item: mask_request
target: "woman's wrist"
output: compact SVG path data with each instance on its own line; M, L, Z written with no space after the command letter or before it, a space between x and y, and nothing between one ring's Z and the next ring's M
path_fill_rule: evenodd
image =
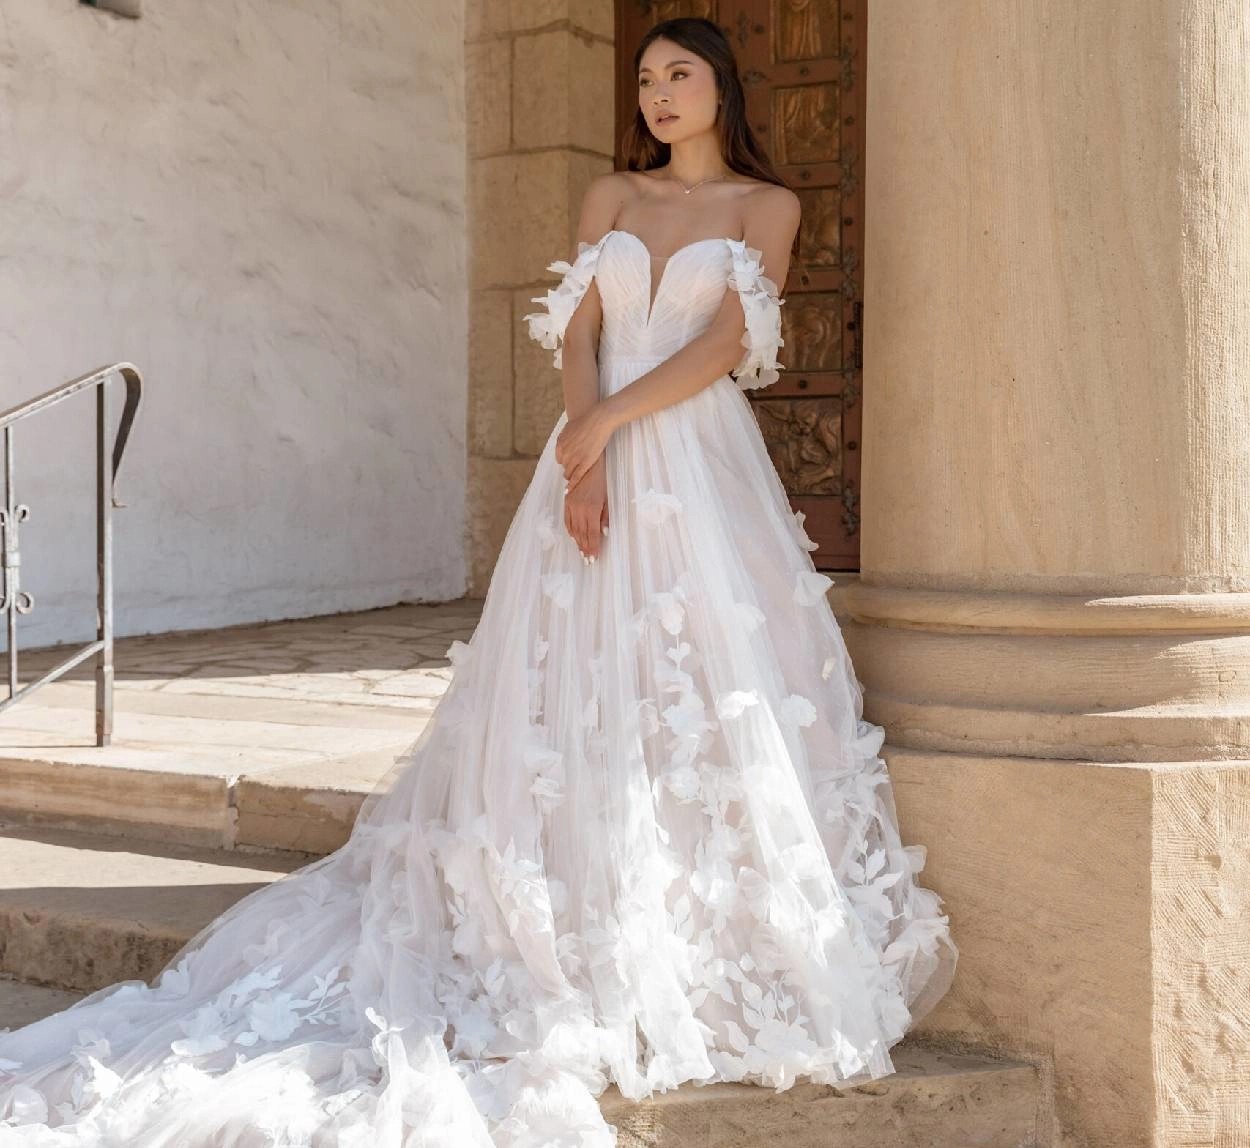
M622 408L617 392L600 400L596 408L597 415L603 419L609 434L614 432L628 420Z

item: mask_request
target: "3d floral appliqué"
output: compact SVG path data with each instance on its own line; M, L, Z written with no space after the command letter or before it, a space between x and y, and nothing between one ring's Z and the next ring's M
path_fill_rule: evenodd
M611 231L594 244L579 243L577 257L572 264L562 260L549 264L547 269L562 276L558 285L543 295L532 297L530 301L543 304L546 310L527 314L522 318L528 325L529 337L540 343L543 347L554 351L553 364L558 369L562 369L562 353L565 334L569 323L593 279L597 262L604 243Z
M637 508L639 520L644 526L659 527L671 516L682 510L682 501L675 494L654 489L649 489L634 497L633 501Z
M793 593L794 600L802 605L815 605L823 599L828 588L833 585L833 579L827 575L813 570L803 570L796 575Z
M740 388L744 390L766 387L777 381L783 366L777 360L777 352L784 344L781 332L781 307L786 300L780 298L777 284L763 273L760 250L749 247L744 241L728 240L732 256L732 269L727 283L738 291L745 317L745 330L741 341L746 350L738 365L731 373Z

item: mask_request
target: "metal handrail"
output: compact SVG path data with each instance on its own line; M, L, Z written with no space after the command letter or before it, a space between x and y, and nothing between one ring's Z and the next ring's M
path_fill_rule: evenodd
M0 701L0 713L95 654L101 655L96 666L96 746L110 745L113 726L113 680L112 509L126 506L116 499L116 478L142 393L142 378L134 364L123 362L98 369L0 413L4 445L4 503L0 510L0 553L4 562L0 611L7 615L8 645L8 698ZM18 422L91 387L96 389L97 563L97 639L25 687L18 689L17 617L34 609L34 596L20 588L19 525L30 517L29 507L15 501L14 465L14 429ZM126 396L109 463L105 442L110 410L108 383L117 375L125 382Z

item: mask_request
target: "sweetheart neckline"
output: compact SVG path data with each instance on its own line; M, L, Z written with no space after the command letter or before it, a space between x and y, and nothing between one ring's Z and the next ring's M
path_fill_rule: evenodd
M618 228L613 228L606 232L601 243L614 233L624 235L634 240L648 256L650 260L664 259L664 265L658 285L653 284L653 270L649 262L647 288L648 307L644 322L644 328L650 328L655 306L664 287L669 267L675 258L684 252L705 243L726 243L745 242L728 237L708 237L690 242L680 247L667 257L655 256L642 238L633 232ZM652 286L656 289L652 296Z

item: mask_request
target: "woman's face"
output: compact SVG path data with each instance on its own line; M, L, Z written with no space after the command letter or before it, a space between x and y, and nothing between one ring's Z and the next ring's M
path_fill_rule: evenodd
M716 121L718 93L712 66L693 52L663 38L654 41L647 47L640 61L638 79L639 107L653 135L662 142L671 144L710 129Z

